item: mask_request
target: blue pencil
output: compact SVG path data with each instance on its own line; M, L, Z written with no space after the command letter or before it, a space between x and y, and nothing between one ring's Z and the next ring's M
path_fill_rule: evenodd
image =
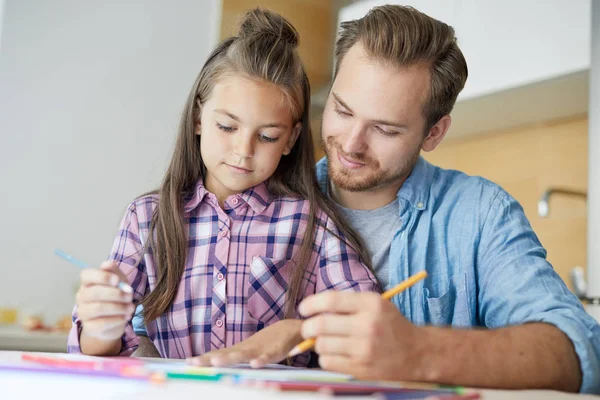
M88 264L82 261L75 258L69 254L59 249L54 249L54 253L60 257L83 269L91 267ZM121 290L126 293L133 293L132 287L126 283L121 280L117 286Z

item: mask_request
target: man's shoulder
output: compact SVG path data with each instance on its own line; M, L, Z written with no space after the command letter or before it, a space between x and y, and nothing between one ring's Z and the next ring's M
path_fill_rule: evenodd
M443 201L455 200L480 202L485 201L492 201L495 199L506 199L511 198L507 191L503 189L500 185L482 176L470 175L462 171L451 169L446 169L437 166L431 165L434 170L433 177L430 189L432 196L436 199Z
M319 186L323 193L327 192L326 191L328 170L327 157L322 157L316 164L316 171L317 179Z

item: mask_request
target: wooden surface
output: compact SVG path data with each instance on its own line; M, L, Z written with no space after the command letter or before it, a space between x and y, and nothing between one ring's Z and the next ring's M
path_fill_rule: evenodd
M222 0L223 7L222 9L221 38L225 38L236 34L239 22L244 12L258 6L278 12L290 21L298 31L300 36L299 53L304 63L313 91L325 85L331 77L333 45L336 13L334 9L335 2L324 0Z

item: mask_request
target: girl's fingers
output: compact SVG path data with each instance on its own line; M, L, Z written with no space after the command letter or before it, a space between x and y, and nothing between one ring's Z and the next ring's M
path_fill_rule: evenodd
M235 364L248 363L253 357L253 355L250 351L232 351L216 357L213 357L211 361L213 366L218 367L223 367Z
M117 316L111 317L100 318L88 321L83 324L83 328L87 336L95 337L101 339L106 340L120 338L124 333L126 322L122 317Z
M120 281L120 277L116 274L110 271L100 269L96 268L88 268L82 270L80 274L81 285L84 286L96 285L100 285L116 287Z
M100 285L94 285L90 286L81 287L76 296L77 304L81 305L84 303L109 302L120 303L132 303L133 297L131 293L125 293L115 287Z
M250 366L253 368L262 368L266 366L267 364L276 363L282 360L276 358L278 358L279 357L274 357L273 355L262 355L250 361Z
M95 302L93 303L83 303L78 306L78 315L81 321L88 321L99 318L112 317L120 317L124 320L130 320L135 309L135 305L131 304L108 302Z
M80 276L81 284L82 286L101 285L115 287L119 287L122 292L129 293L134 293L131 287L127 282L127 278L119 269L117 263L110 261L108 261L101 264L99 268L90 268L82 270Z
M119 268L117 263L113 261L105 261L100 265L100 269L114 274L118 277L119 281L126 283L128 282L127 278Z

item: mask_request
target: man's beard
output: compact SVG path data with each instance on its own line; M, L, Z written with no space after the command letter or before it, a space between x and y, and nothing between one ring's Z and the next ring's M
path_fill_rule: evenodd
M353 192L357 192L370 191L406 179L411 172L418 160L420 152L417 151L405 160L400 160L399 168L392 171L381 170L379 162L361 153L353 153L347 154L342 151L342 146L332 137L328 137L326 141L321 138L321 145L327 155L328 161L328 172L329 178L334 185L341 189ZM352 170L342 167L334 170L333 163L340 165L339 161L334 153L334 149L343 156L347 156L350 159L365 164L364 169L368 169L369 173L366 177L360 178L353 176Z

